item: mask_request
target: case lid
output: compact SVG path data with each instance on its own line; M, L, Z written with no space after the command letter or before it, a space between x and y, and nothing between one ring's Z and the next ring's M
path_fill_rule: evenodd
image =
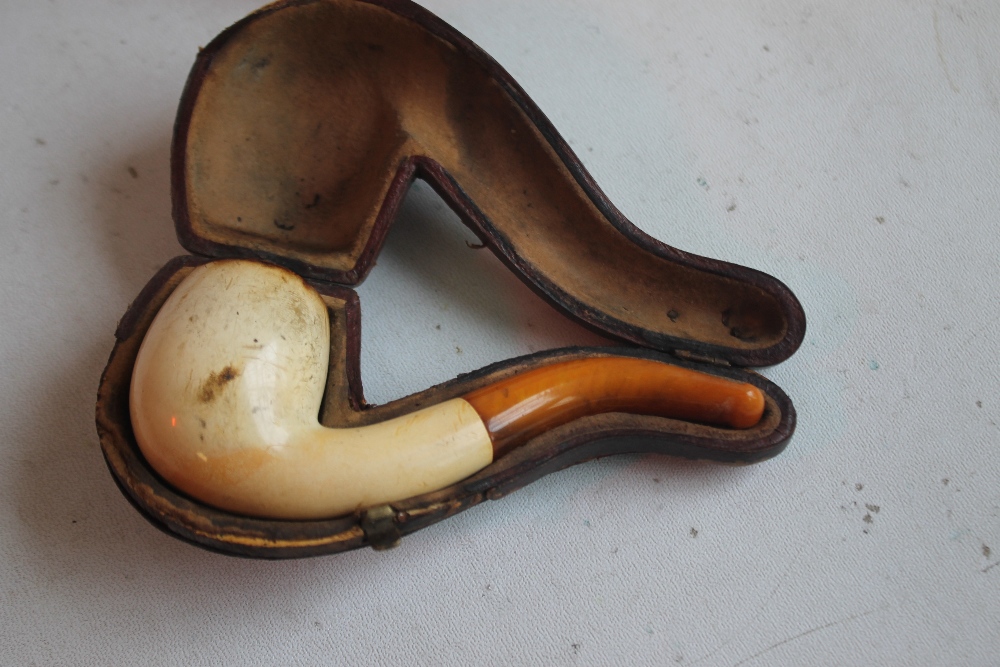
M290 0L273 4L227 29L199 54L183 94L175 128L172 175L174 217L180 242L192 252L211 257L256 257L284 265L309 278L348 285L358 284L370 269L409 184L417 177L427 180L475 233L529 286L573 318L607 335L643 346L736 365L768 365L790 357L804 338L805 314L790 290L773 277L750 269L685 253L651 238L629 222L605 196L546 117L497 63L454 29L413 3L396 0Z

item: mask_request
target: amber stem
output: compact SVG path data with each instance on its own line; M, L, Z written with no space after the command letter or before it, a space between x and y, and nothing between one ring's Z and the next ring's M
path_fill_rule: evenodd
M757 424L763 414L764 398L760 390L752 385L651 360L622 357L600 357L560 362L526 372L472 392L464 397L481 417L491 437L495 459L541 433L581 417L616 412L664 417L734 428L748 428Z

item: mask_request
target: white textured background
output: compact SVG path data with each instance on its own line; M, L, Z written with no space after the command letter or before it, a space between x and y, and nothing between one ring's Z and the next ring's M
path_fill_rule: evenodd
M766 270L788 283L805 305L810 325L801 351L766 374L789 392L799 411L799 430L788 452L769 463L738 469L645 456L603 460L567 470L405 539L400 549L277 563L238 560L203 552L155 531L121 498L102 462L92 416L95 392L119 316L155 270L182 250L173 238L168 195L168 143L177 100L198 46L256 6L252 0L0 0L0 569L0 662L13 665L208 664L787 665L817 664L996 665L1000 659L1000 420L998 263L1000 210L1000 5L992 0L850 0L820 3L797 0L479 0L427 0L427 5L502 62L548 114L615 202L641 228L675 246ZM468 233L426 187L416 186L362 295L363 369L369 399L380 403L514 354L598 339L553 314L485 252L467 248Z

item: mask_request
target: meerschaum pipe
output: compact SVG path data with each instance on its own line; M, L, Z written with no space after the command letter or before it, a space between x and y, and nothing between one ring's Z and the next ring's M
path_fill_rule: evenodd
M618 357L586 359L551 364L401 417L362 427L333 429L317 423L329 360L329 322L326 306L317 292L288 270L251 261L224 260L197 267L175 289L156 316L141 345L132 375L130 410L135 437L148 462L172 485L209 505L245 515L291 519L327 518L441 489L473 474L501 455L542 432L585 415L614 412L657 415L740 428L758 423L765 405L761 391L750 385L649 360Z

